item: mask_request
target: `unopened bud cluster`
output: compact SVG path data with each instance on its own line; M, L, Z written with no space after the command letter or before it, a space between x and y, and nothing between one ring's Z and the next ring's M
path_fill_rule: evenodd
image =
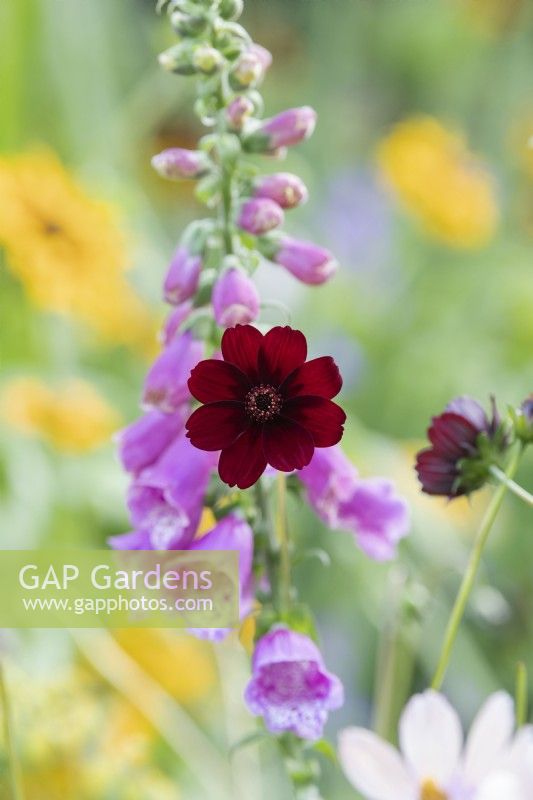
M195 111L210 130L199 142L196 151L173 146L154 156L151 164L161 176L170 180L197 179L196 198L208 207L221 210L217 218L195 223L187 230L172 259L164 285L164 299L176 307L187 302L189 311L180 310L180 325L192 324L192 312L211 304L212 316L219 327L256 321L260 312L260 298L250 276L262 258L283 267L301 281L311 285L323 283L335 272L337 264L329 252L313 243L295 239L282 232L286 212L306 202L308 195L306 186L298 176L283 171L261 176L252 159L257 153L282 158L288 148L306 140L313 132L316 122L315 110L307 106L289 109L269 118L263 118L263 101L258 90L272 62L270 51L252 41L245 29L237 21L242 11L242 0L162 0L159 5L168 15L178 41L159 56L159 62L165 70L182 75L196 76L198 83ZM169 327L178 333L179 326Z

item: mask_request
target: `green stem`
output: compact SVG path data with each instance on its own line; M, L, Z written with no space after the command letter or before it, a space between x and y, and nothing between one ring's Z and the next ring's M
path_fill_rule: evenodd
M221 193L220 216L224 246L227 255L231 255L234 251L233 242L233 178L235 168L235 164L231 164L220 153L221 183ZM224 107L227 105L229 95L227 81L227 75L222 73L220 79L220 86L219 88L220 98ZM221 138L228 132L223 111L219 118L218 131Z
M448 623L438 665L432 683L432 689L440 689L448 667L454 645L477 574L484 548L497 515L501 506L508 487L506 482L500 484L493 496L484 516L477 534L472 552ZM508 479L512 479L517 470L523 450L523 444L513 454L504 475Z
M518 729L526 724L528 715L528 689L527 672L526 665L522 662L517 663L516 678L515 699L516 713L516 722Z
M420 626L418 622L408 610L405 601L408 589L405 574L398 570L394 570L389 577L389 589L386 601L386 611L390 617L385 623L380 639L375 684L373 730L383 738L392 743L396 741L396 732L399 715L409 692L415 665L415 645L420 633Z
M277 525L280 556L280 572L279 576L280 590L280 599L282 606L282 612L288 612L291 604L291 578L290 547L287 522L286 493L286 480L284 475L280 474L277 478L277 494L278 504Z
M221 206L222 212L222 226L225 250L228 255L233 253L232 213L232 173L225 164L222 168L222 188L221 186L222 202Z
M272 522L268 496L261 478L254 486L256 503L259 510L260 520L258 528L264 535L266 540L264 556L267 577L269 582L273 606L280 612L279 581L278 582L279 563L279 548Z
M24 798L13 738L11 716L10 708L3 667L0 664L0 703L3 713L3 730L7 761L12 800L24 800Z
M510 491L529 505L533 507L533 495L506 475L506 474L495 465L490 466L490 474L501 484L505 484L508 490Z

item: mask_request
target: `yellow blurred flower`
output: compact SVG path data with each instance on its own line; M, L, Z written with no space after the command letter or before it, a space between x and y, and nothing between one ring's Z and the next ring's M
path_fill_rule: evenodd
M386 179L398 195L403 204L419 219L426 229L445 242L456 247L474 248L484 246L495 232L499 215L491 179L487 171L470 152L461 136L447 129L438 121L430 117L416 116L399 123L381 143L378 150L378 161Z
M184 633L178 634L164 630L138 629L125 629L116 632L117 641L126 652L169 694L181 703L187 704L196 702L206 696L216 685L216 672L209 643Z
M3 418L13 426L27 433L39 436L61 451L74 452L82 452L93 448L109 440L110 436L120 426L120 419L116 413L98 393L94 387L82 380L72 379L55 390L34 377L22 377L13 380L4 386L1 397L0 411Z
M208 507L204 507L202 513L195 536L195 538L200 538L213 528L217 522L216 518L212 510Z
M239 641L249 655L251 656L253 652L256 632L256 613L252 613L243 620L239 632Z
M36 151L0 159L0 243L6 250L10 269L19 278L32 301L40 308L68 315L90 325L102 336L115 342L144 346L153 336L154 326L150 315L125 278L124 271L127 265L125 244L111 207L88 196L65 169L53 153L46 151Z
M16 748L19 759L25 797L35 800L92 800L96 798L119 797L123 800L178 800L180 793L176 783L153 765L154 733L140 715L132 709L128 702L100 681L99 677L77 666L60 671L54 678L30 676L10 663L9 684Z

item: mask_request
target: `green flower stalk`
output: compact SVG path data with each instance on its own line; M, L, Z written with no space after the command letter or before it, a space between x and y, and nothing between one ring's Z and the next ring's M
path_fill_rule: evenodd
M529 429L531 413L530 400L526 400L519 409L510 413L510 422L501 419L493 398L491 416L487 415L482 407L472 398L464 396L451 401L442 414L433 418L427 434L431 445L417 454L416 468L423 491L428 494L446 496L451 500L462 495L469 495L494 480L499 484L484 515L447 626L440 656L432 684L432 689L440 689L450 662L453 648L475 581L485 546L507 491L511 492L529 505L533 505L533 496L513 480L525 448L530 441Z

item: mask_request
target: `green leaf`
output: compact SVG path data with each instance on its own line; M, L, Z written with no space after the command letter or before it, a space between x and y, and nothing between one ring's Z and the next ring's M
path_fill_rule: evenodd
M314 743L311 748L335 764L337 763L337 755L334 747L327 739L322 739Z

